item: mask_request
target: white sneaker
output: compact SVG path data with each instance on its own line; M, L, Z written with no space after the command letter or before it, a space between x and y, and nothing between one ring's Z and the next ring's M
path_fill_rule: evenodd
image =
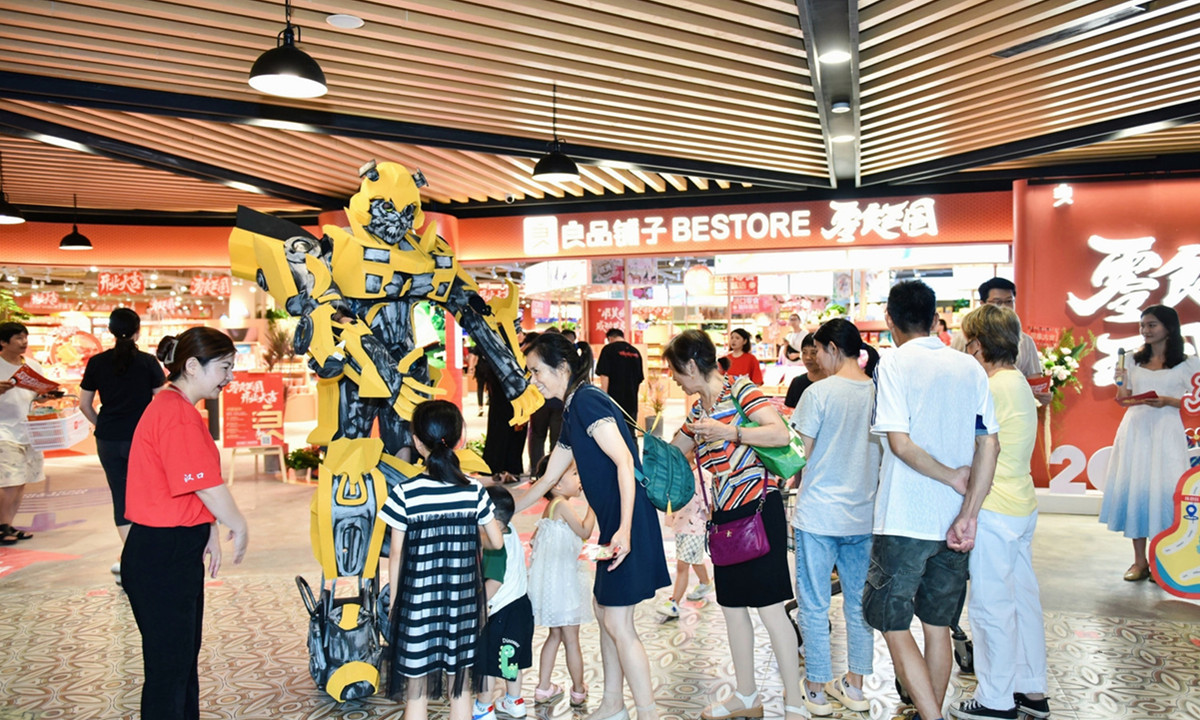
M713 591L713 587L711 583L700 583L691 592L687 594L686 599L690 601L697 601L702 599Z
M521 697L512 698L506 694L499 702L495 703L495 712L498 717L508 718L512 720L523 720L527 714L524 699Z
M473 720L496 720L496 715L494 711L494 706L490 705L484 706L476 700L474 703L473 712Z
M677 604L673 601L668 599L657 608L657 612L669 619L679 618L680 614L680 611Z

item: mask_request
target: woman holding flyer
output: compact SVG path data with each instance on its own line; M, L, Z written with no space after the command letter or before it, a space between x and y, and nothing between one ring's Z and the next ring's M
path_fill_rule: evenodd
M28 332L25 326L17 322L0 323L0 392L0 545L10 545L34 537L30 533L16 529L12 525L23 497L26 485L44 480L42 452L33 447L24 425L38 392L18 378L24 367L41 375L43 369L34 361L23 358L28 346Z

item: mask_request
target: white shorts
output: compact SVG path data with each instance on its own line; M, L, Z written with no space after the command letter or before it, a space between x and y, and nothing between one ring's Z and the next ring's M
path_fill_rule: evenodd
M40 482L44 479L43 464L43 453L29 445L10 442L0 441L0 487L13 487L25 484Z
M676 559L691 565L703 564L707 560L706 541L705 536L692 534L677 534L675 538L676 548Z

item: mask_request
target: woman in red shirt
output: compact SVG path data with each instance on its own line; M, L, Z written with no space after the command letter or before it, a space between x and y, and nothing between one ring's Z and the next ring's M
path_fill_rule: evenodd
M731 331L729 338L729 352L727 357L731 364L725 374L732 379L742 376L749 378L755 385L761 386L763 382L761 366L758 360L749 350L751 346L751 337L746 330L738 328Z
M145 677L141 701L142 720L199 719L197 663L201 640L205 556L211 576L215 578L222 562L217 521L227 526L234 543L234 563L240 563L247 548L247 525L221 475L219 451L195 405L201 399L215 399L232 377L235 348L229 337L215 329L199 327L160 341L157 354L167 368L169 385L149 404L134 433L129 461L125 517L132 522L121 560L124 585L141 635Z

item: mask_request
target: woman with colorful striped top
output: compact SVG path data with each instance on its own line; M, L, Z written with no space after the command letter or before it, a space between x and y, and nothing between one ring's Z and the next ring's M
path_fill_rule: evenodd
M703 331L688 330L672 338L663 352L674 380L686 393L700 395L672 443L686 453L695 452L697 462L713 473L712 521L719 524L761 513L770 548L766 555L734 565L713 567L718 602L724 614L737 683L731 700L707 707L700 716L705 720L764 716L754 677L754 634L749 608L756 608L769 636L779 666L784 687L786 720L805 717L796 635L787 616L784 604L793 598L786 548L788 528L777 479L768 474L751 446L776 447L787 445L790 436L781 416L754 384L744 379L734 380L720 372L713 343ZM739 407L758 427L744 426Z

